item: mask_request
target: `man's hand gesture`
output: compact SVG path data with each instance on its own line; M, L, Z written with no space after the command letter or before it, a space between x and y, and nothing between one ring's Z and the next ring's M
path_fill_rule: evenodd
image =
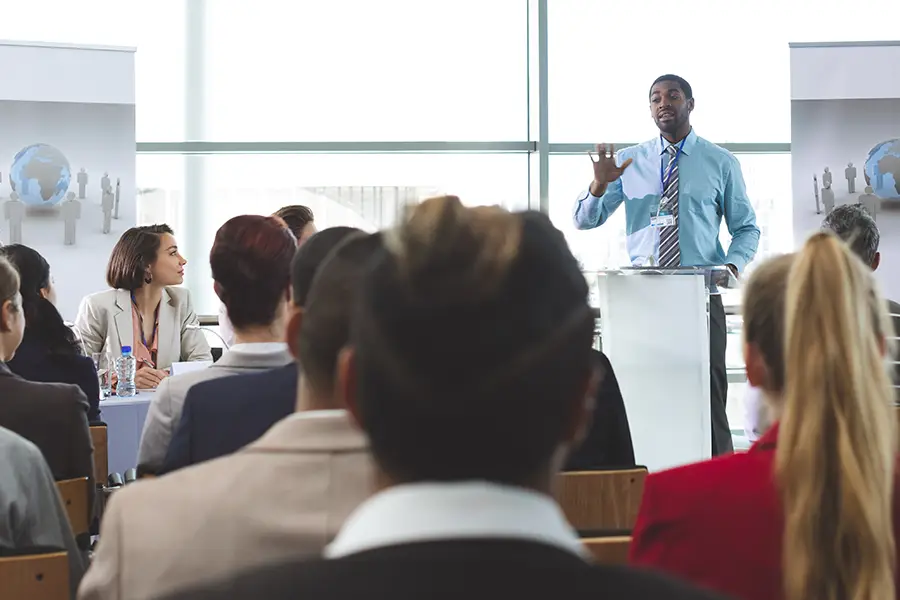
M617 166L615 160L615 149L613 145L599 144L596 147L597 158L595 159L593 153L588 152L592 162L593 172L593 180L590 186L590 191L592 195L599 197L604 193L608 184L617 180L628 166L632 163L632 159L627 159L621 166Z

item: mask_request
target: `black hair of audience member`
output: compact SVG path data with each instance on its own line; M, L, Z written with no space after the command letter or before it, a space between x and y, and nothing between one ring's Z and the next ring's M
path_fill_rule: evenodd
M18 271L20 280L20 290L26 325L26 335L34 337L52 355L77 356L83 355L83 349L73 330L66 325L58 310L50 300L44 297L42 291L50 289L52 284L49 264L41 254L32 248L19 244L13 244L0 248L0 255L5 256Z
M342 348L348 345L350 337L350 324L355 305L360 296L359 289L369 264L383 248L383 237L381 233L367 234L361 232L345 238L330 254L318 270L314 278L304 306L302 323L297 338L297 353L311 389L321 396L333 397L338 357Z
M693 98L692 87L685 79L677 75L671 74L666 74L658 77L651 85L649 94L652 95L652 89L657 84L664 81L674 82L678 84L684 94L686 100L689 100Z
M352 234L363 233L360 229L342 226L324 229L315 234L299 247L293 259L291 268L292 301L295 306L300 307L304 306L315 275L317 271L328 256L343 240Z
M281 218L293 233L299 242L303 237L304 231L309 224L314 222L314 216L313 212L309 207L302 205L289 205L278 209L273 215Z
M880 240L880 234L876 222L864 207L858 204L847 204L836 207L827 215L822 224L822 229L831 231L848 244L855 254L868 266L875 270L880 264L880 255L878 251Z
M594 321L589 305L587 283L561 232L554 228L547 216L536 212L510 213L498 207L465 208L455 196L429 199L413 209L407 222L386 235L385 251L378 253L367 270L351 331L352 357L341 362L339 378L355 380L353 384L339 383L347 392L347 405L369 437L372 453L380 469L392 482L484 480L548 490L568 451L584 432L596 387L592 348Z
M229 220L218 229L212 246L209 259L216 293L225 306L231 323L236 328L270 325L275 318L280 303L287 299L289 292L292 260L297 249L296 238L279 217L254 215L240 215Z
M147 270L155 263L163 234L175 235L173 231L166 223L147 226L133 227L125 231L115 245L111 253L107 267L106 276L107 282L111 288L127 290L133 292L149 282L145 280Z

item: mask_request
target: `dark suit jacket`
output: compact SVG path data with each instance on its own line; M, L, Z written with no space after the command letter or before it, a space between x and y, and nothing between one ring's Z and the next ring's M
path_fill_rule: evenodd
M26 328L25 337L16 352L14 358L6 363L10 370L29 381L53 383L67 383L76 385L81 388L89 403L88 420L92 423L100 421L100 393L98 376L91 358L84 356L54 355L49 353L40 341L29 335Z
M298 373L297 364L293 364L258 373L237 375L214 379L196 384L190 388L186 396L182 416L168 449L162 473L171 471L232 453L261 437L269 428L295 410Z
M90 489L94 489L93 464L93 450L87 417L88 403L79 387L68 384L30 382L11 372L4 362L0 362L0 425L29 440L40 449L56 481L84 477L89 477ZM93 503L93 493L89 499Z
M638 566L656 569L742 600L778 600L783 598L782 564L783 512L773 473L779 427L775 424L746 452L732 454L648 476L631 546L631 562ZM895 479L894 508L894 536L900 541L900 479Z
M573 452L565 467L565 471L595 470L635 466L634 450L627 416L621 392L616 377L609 359L601 352L594 350L594 355L601 369L601 381L597 394L592 424L582 445Z
M506 598L520 600L538 599L643 600L710 600L721 597L654 574L638 572L622 567L595 566L564 550L538 542L492 539L423 542L385 547L331 560L296 561L251 571L205 589L173 595L168 600L253 599L282 600L304 598L320 600L362 600L381 599L402 600L469 600Z

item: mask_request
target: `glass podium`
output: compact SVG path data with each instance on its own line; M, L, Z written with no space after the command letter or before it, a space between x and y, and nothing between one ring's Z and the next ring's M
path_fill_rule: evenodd
M709 350L709 295L723 288L737 287L737 281L728 268L723 266L707 268L684 267L672 269L653 267L609 269L585 274L590 285L592 305L599 310L602 348L614 367L625 404L633 441L636 461L654 471L707 459L711 457L711 436Z

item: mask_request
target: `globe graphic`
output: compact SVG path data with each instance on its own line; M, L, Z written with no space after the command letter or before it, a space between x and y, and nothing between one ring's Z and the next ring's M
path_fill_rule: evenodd
M893 139L879 143L870 151L865 163L864 172L866 183L873 188L874 193L881 199L900 199L900 139Z
M71 179L71 169L68 161L62 153L54 147L46 144L33 144L22 149L15 156L9 173L10 185L23 203L33 206L54 206L63 199L69 187Z

